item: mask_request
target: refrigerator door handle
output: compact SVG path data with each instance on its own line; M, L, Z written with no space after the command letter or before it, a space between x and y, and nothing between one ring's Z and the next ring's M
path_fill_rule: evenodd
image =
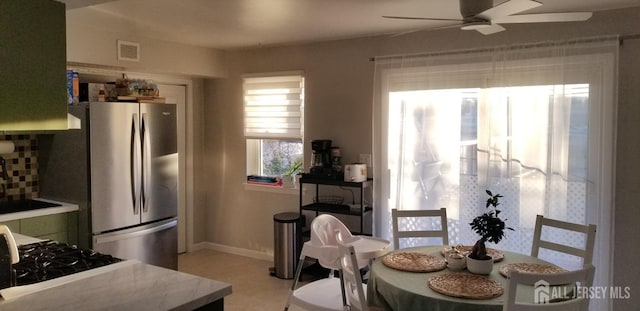
M151 157L150 146L149 129L147 126L147 113L141 113L141 135L142 157L141 192L141 198L142 212L145 213L148 211L148 187L150 167L150 155Z
M138 130L138 116L135 112L132 116L131 128L130 147L130 173L131 191L133 210L133 214L139 214L139 204L138 200L140 189L140 153L138 141L139 139L137 128Z
M142 236L165 230L177 226L177 220L170 220L168 222L148 228L140 230L122 233L118 232L111 233L100 235L95 236L95 242L98 244L106 243L110 242Z

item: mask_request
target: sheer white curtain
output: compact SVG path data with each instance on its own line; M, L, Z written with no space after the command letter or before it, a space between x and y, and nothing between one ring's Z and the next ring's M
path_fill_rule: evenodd
M434 209L447 207L450 243L471 245L479 238L468 226L472 219L485 211L486 189L503 195L500 206L508 226L515 228L496 247L529 255L536 215L541 214L551 218L585 224L597 224L598 230L594 262L597 268L596 284L610 285L613 191L614 128L617 51L617 37L583 39L570 42L546 42L524 46L507 46L481 50L455 51L448 53L383 57L376 58L374 105L374 235L391 239L390 209ZM540 256L569 269L582 266L580 259L549 253ZM554 231L553 238L579 245L585 242L579 237ZM405 223L409 227L429 226L434 224ZM420 244L425 241L410 240L404 247Z

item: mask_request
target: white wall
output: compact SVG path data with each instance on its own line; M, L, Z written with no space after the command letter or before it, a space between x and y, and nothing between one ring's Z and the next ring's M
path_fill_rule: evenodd
M209 77L222 77L226 76L224 53L213 49L178 44L161 40L148 38L138 31L135 24L104 13L94 8L90 7L67 11L67 61L110 66L123 67L128 71L150 73L175 74L183 75ZM117 40L139 43L140 47L140 62L117 60Z
M632 289L632 299L625 301L616 301L615 310L636 310L640 304L640 280L637 276L638 269L637 264L640 257L640 244L637 239L640 235L640 160L640 140L637 135L640 131L640 65L640 40L627 40L620 49L618 108L616 175L615 210L614 274L614 285L625 286L629 285ZM636 13L636 21L640 20L640 14Z
M309 141L313 139L332 139L341 149L345 162L356 161L358 153L372 153L372 103L374 64L368 60L371 56L448 50L593 36L605 34L634 34L640 31L640 8L597 13L590 21L581 23L508 25L508 31L488 36L454 29L417 33L396 37L378 37L243 51L229 53L227 60L228 78L205 83L205 147L207 166L203 174L213 181L206 184L207 201L206 240L217 245L259 253L271 254L273 250L273 213L298 210L298 197L288 195L247 191L242 186L245 176L245 150L243 138L241 75L247 73L304 70L306 78L305 129L305 153L310 154ZM617 152L615 222L615 285L632 286L632 300L616 301L616 310L631 310L640 305L640 282L627 272L635 270L633 264L640 255L640 248L635 240L640 234L640 226L636 225L640 217L640 173L638 160L640 153L640 141L633 136L640 131L640 108L637 101L640 96L640 61L636 58L640 53L640 40L627 40L620 50L620 80Z

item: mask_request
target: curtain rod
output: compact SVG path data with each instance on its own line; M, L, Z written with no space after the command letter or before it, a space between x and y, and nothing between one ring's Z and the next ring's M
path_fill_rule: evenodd
M640 34L633 34L631 35L626 35L620 36L619 41L620 45L622 46L624 42L624 40L631 40L640 39Z
M566 44L585 43L600 42L610 40L617 39L621 47L623 44L624 40L629 40L640 39L640 34L632 34L630 35L625 35L617 36L613 35L597 37L585 38L562 41L548 41L533 43L518 44L511 46L502 46L509 50L513 50L525 48L530 48L551 46L557 44ZM473 53L486 52L492 51L501 46L492 47L468 49L434 52L427 52L411 54L399 54L383 56L378 56L370 57L369 60L372 61L397 58L410 57L421 57L436 56L449 55Z

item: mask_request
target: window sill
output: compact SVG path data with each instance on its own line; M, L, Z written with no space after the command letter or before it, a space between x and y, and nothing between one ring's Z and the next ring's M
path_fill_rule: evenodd
M257 191L274 193L278 193L290 195L299 195L300 188L289 188L270 186L266 186L253 184L243 183L244 187L245 190L252 191Z

